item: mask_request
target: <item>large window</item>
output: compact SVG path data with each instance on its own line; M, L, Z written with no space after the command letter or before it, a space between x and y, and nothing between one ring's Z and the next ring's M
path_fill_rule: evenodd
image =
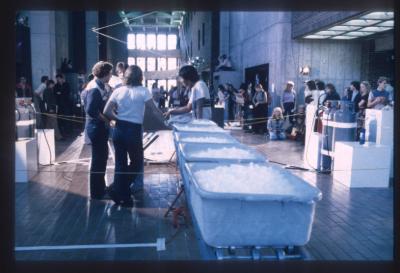
M142 57L138 57L140 58L137 58L137 64L141 69L143 72L146 71L146 59Z
M169 79L167 84L168 88L168 92L172 87L176 87L177 83L175 79Z
M157 35L149 33L151 34L147 34L147 49L151 50L155 50L156 48L156 36Z
M160 50L166 50L167 41L166 39L166 35L164 34L158 34L157 37L157 49Z
M128 46L127 44L128 49L134 49L136 48L135 43L135 34L128 34L127 36L127 40Z
M164 89L165 91L167 87L167 81L165 80L158 80L158 86L159 88L163 87Z
M168 58L168 70L173 70L177 69L177 59L175 58Z
M177 45L177 35L173 34L169 34L168 37L168 50L175 50Z
M156 59L154 58L147 58L147 71L155 71L156 69Z
M139 34L136 34L136 45L137 49L144 50L146 49L146 38L145 34L141 34L143 33Z
M136 64L135 59L134 57L128 57L128 65L135 65Z
M157 82L154 80L147 80L147 88L151 91L153 83Z
M157 70L159 71L163 71L167 70L167 67L166 58L158 58L158 66Z

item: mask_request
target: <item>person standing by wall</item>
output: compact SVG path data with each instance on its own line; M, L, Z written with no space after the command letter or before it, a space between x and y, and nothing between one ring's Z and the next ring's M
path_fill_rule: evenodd
M260 134L266 133L265 132L267 121L268 100L268 96L263 87L260 83L255 86L256 91L253 97L252 101L254 105L254 112L253 129L254 127L253 133Z
M54 90L56 95L57 105L57 109L58 123L61 134L63 137L67 137L71 135L72 127L70 121L65 119L71 119L72 107L70 97L71 90L69 84L65 80L64 76L61 74L57 74L56 79L57 83L55 85Z
M104 114L108 119L116 121L113 136L113 141L115 148L115 169L114 182L109 192L111 197L116 204L127 207L132 207L133 203L130 186L131 182L134 181L139 174L144 163L144 155L142 139L143 135L142 125L146 106L151 111L159 111L156 107L152 99L152 95L148 89L142 86L143 76L142 70L137 65L132 65L126 70L124 78L124 85L114 91L111 96L104 109ZM133 195L143 189L143 184L137 186L135 182ZM129 166L127 161L128 155L131 162Z
M85 111L89 118L86 129L91 142L92 151L91 160L89 181L90 193L90 197L94 199L102 199L106 192L105 173L107 164L108 156L109 120L103 113L105 105L108 99L105 85L109 80L111 78L113 65L107 62L101 61L93 65L92 72L94 76L94 86L87 91L88 92L85 101Z
M296 93L294 89L294 84L292 81L288 81L285 89L282 93L281 100L281 109L284 109L283 115L285 120L288 117L291 124L293 124L294 116L294 110L296 107Z
M378 80L378 85L377 89L370 92L368 100L368 105L367 103L368 108L379 109L381 109L389 103L389 93L385 90L386 84L387 81L385 77L380 77Z
M353 108L356 113L359 111L359 107L358 105L361 99L360 90L360 82L356 81L351 82L351 83L347 93L342 99L344 100L351 101L353 104Z
M35 91L34 89L33 100L36 112L38 113L36 114L37 120L37 127L38 129L42 129L45 127L46 121L45 122L46 116L42 114L45 113L45 107L43 99L43 93L47 86L47 81L49 80L48 76L42 76L41 79L41 83Z
M45 128L54 130L54 134L56 141L63 140L63 138L58 127L56 112L57 112L57 103L55 94L54 90L55 82L52 80L48 80L46 84L46 88L43 92L43 99L46 116L46 120L45 118L46 123Z
M326 95L322 102L322 105L325 105L326 102L332 100L339 100L341 99L339 94L337 92L335 86L331 83L327 83L326 86L325 91L326 89Z
M209 90L207 86L203 80L201 80L196 69L193 66L187 65L181 68L179 72L180 79L185 87L189 88L191 90L190 97L188 104L185 106L167 111L164 115L167 119L171 114L180 114L187 113L192 111L194 119L211 119L211 104Z

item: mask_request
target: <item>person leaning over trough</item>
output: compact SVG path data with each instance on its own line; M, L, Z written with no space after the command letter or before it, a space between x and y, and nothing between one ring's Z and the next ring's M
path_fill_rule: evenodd
M209 90L205 82L201 80L196 69L193 66L187 65L181 68L179 72L180 79L185 87L191 88L191 92L189 101L187 105L182 107L169 110L163 115L167 118L172 114L180 114L187 113L193 111L193 118L198 119L211 119L211 104Z
M276 107L273 111L272 116L268 121L267 127L269 131L270 136L270 140L283 140L286 138L283 127L284 121L282 110L280 107Z
M153 102L152 95L148 89L142 86L143 76L142 70L137 65L132 65L126 69L123 80L124 85L114 90L104 109L104 115L109 119L115 121L115 126L112 137L115 150L115 169L114 182L109 190L110 197L117 204L126 207L133 207L133 202L130 187L131 184L139 174L144 163L144 155L142 139L143 135L142 126L144 117L145 107L152 112L160 111ZM143 185L135 185L135 191L133 194L143 190ZM128 155L131 162L129 166L127 160Z
M105 175L108 157L108 147L109 127L110 121L103 113L104 108L108 98L105 85L109 80L112 74L113 65L107 62L101 61L93 65L92 73L95 77L90 89L88 89L85 99L85 111L88 117L88 121L86 125L86 130L91 142L92 153L91 157L90 174L89 180L90 188L90 197L93 199L102 199L106 192Z

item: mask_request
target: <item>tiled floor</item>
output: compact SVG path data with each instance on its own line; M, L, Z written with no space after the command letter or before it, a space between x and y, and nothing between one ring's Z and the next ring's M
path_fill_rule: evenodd
M145 167L145 193L143 198L137 200L133 209L118 209L112 205L112 201L92 201L87 198L87 175L90 146L82 144L82 137L72 142L57 142L57 162L81 158L80 164L70 163L41 167L41 171L32 182L26 184L16 183L16 246L139 243L155 243L158 238L166 238L166 251L158 251L153 247L115 249L55 250L16 252L16 259L24 260L178 260L215 258L210 250L198 236L197 229L193 226L190 216L186 222L180 217L180 227L176 230L172 224L172 216L163 217L167 207L177 194L176 184L180 176L173 164L153 164ZM393 189L349 189L331 178L333 176L301 171L292 172L319 188L323 194L323 199L318 203L310 242L303 249L307 259L314 260L392 260L393 238ZM263 136L246 134L239 130L232 130L231 134L240 141L257 149L265 155L269 160L304 167L302 160L303 147L296 142L267 142ZM151 160L159 159L166 163L171 157L173 150L170 141L170 132L162 132L163 136L146 150L145 157ZM112 160L110 156L108 181L112 181ZM183 198L179 201L184 204Z

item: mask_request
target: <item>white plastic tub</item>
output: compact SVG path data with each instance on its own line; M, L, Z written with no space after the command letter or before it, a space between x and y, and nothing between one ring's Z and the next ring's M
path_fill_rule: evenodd
M300 246L307 244L310 238L314 216L316 202L320 200L322 195L319 189L307 183L282 168L258 163L235 164L221 163L186 163L185 167L187 174L185 188L189 203L202 236L205 242L212 247L246 247L250 246L271 247ZM263 181L254 181L255 176L250 174L258 170L259 175L265 176ZM244 185L257 182L257 187L245 187L240 191L240 182ZM235 175L235 181L223 181L230 175ZM242 175L231 174L236 167ZM232 187L228 186L231 183L236 183ZM214 177L208 177L207 174L214 175ZM221 182L225 185L217 185Z
M200 144L204 143L219 144L234 144L239 143L236 139L229 134L223 133L214 133L208 132L210 133L200 132L174 132L174 140L178 143L196 143Z

